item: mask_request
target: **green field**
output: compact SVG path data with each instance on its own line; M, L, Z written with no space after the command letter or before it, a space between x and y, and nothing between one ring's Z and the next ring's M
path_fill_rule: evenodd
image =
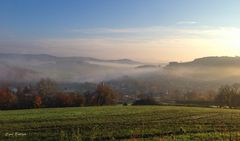
M229 109L207 108L186 107L166 106L141 106L137 107L133 106L109 106L104 107L92 107L70 108L40 109L22 110L0 111L0 140L20 140L24 141L31 140L45 140L43 141L58 140L62 141L69 140L77 141L80 140L163 140L200 140L198 141L207 140L240 140L240 110Z

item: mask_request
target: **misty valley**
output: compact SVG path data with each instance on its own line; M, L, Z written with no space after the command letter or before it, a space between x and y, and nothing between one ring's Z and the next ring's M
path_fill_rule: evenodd
M240 141L240 7L240 0L118 0L0 0L0 141Z
M239 82L240 78L239 71L240 73L240 57L208 57L197 59L193 61L180 63L176 62L171 62L167 64L146 63L135 61L129 59L111 60L103 60L94 58L82 57L58 57L44 54L40 55L28 54L0 54L0 78L2 86L17 87L21 86L34 85L39 81L46 78L57 82L58 86L57 86L60 90L84 93L88 91L93 91L99 82L103 82L109 85L116 90L119 94L128 96L147 95L158 97L168 94L181 93L179 94L193 93L197 93L202 95L211 93L215 94L222 85L231 85Z
M238 111L225 111L224 109L240 108L240 84L238 83L240 79L240 57L207 57L201 58L188 62L171 62L167 64L145 63L129 59L109 60L104 60L86 57L59 57L43 54L38 55L30 54L0 54L0 76L1 80L0 97L0 121L1 125L0 130L0 139L15 140L67 140L71 141L84 140L124 140L140 139L157 140L160 139L166 140L171 140L171 136L179 140L204 139L229 139L233 133L236 140L239 136L237 126L229 129L225 124L219 127L219 123L213 122L216 117L221 122L228 122L232 126L237 123L232 121L238 119ZM186 123L185 118L189 118L191 122L197 122L196 127ZM115 130L114 123L121 120L119 124L123 127ZM173 123L178 124L175 126L168 124L168 121L162 120L164 116ZM36 123L32 125L20 124L23 119L31 123ZM143 120L133 122L139 118L133 118L139 114L142 116ZM180 116L184 116L175 121L172 120L172 116ZM159 124L155 126L152 122L156 120ZM38 115L36 112L42 113L40 117L33 117ZM111 114L118 115L111 119ZM210 125L203 122L202 119L210 123ZM126 113L128 119L123 119ZM21 116L12 116L15 113ZM9 117L9 121L3 117ZM56 124L52 121L60 121ZM231 112L231 116L229 117L228 112ZM139 108L144 105L148 107ZM24 111L24 109L34 109ZM28 112L31 116L26 116ZM76 108L81 106L83 109ZM54 117L54 114L60 118ZM109 119L110 123L106 123ZM195 116L200 117L195 119Z

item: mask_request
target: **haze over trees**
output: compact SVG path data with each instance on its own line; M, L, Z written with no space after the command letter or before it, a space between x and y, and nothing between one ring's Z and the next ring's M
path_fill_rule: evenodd
M137 102L139 94L147 97L151 97L159 103L193 104L202 105L211 105L216 104L223 107L223 106L238 107L239 91L237 85L231 86L225 86L218 91L219 87L225 84L231 84L240 80L240 68L239 57L206 57L204 58L196 59L191 62L185 62L181 63L173 62L164 67L154 67L156 71L146 71L146 68L144 67L145 72L137 75L125 75L125 76L109 80L104 83L97 84L97 82L86 82L82 83L76 82L59 81L51 79L42 79L36 82L36 81L29 82L24 79L17 79L16 82L9 81L8 85L4 86L1 80L1 95L6 98L1 100L3 107L10 109L13 107L20 108L24 108L59 107L84 106L91 106L112 105L118 103L132 103ZM51 67L53 61L62 67L72 61L71 67L83 63L96 65L96 62L106 65L106 63L116 63L124 65L130 65L132 69L141 70L142 67L138 68L131 66L135 65L139 66L139 62L133 61L127 59L121 60L100 60L92 58L84 58L78 57L62 58L46 55L24 55L8 54L2 55L1 53L0 57L1 63L15 65L20 61L17 68L21 66L28 67L32 66L32 63L39 61L37 65ZM34 61L27 65L29 58ZM52 69L49 69L48 71L52 73ZM66 71L63 73L70 73L72 72ZM150 66L148 65L142 65L143 66ZM233 73L228 73L230 71Z
M57 87L57 83L49 79L43 79L38 82L36 86L31 85L16 89L16 91L9 87L4 88L0 88L0 109L21 109L38 108L61 107L69 107L90 106L94 106L113 105L117 103L117 93L109 86L103 83L100 83L93 92L87 92L83 94L82 94L78 92L70 92L60 91Z

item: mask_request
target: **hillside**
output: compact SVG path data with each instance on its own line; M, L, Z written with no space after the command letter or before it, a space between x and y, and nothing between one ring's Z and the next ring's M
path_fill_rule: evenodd
M240 57L205 57L203 58L199 58L194 60L190 62L185 62L181 63L175 62L170 62L166 67L166 68L183 67L240 67Z
M235 81L237 81L236 82L240 80L240 57L206 57L202 58L196 59L194 61L188 62L179 63L177 62L170 62L165 68L166 71L170 74L177 76L181 76L198 79L203 79L211 81L212 80L222 80L229 81L227 80Z
M88 81L92 82L106 80L119 77L128 73L135 70L133 69L142 63L128 59L112 60L103 60L94 58L86 57L58 57L50 55L44 54L40 54L36 55L32 54L0 54L0 81L35 81L41 78L47 78L45 77L51 78L57 81L76 82L81 82Z
M222 85L238 83L240 82L240 57L206 57L202 58L196 59L190 62L172 62L170 63L162 69L158 69L158 71L147 73L143 75L136 77L131 77L131 76L116 80L109 83L116 89L126 94L135 94L140 92L147 94L151 93L153 95L158 96L162 94L167 92L172 93L176 90L182 91L183 93L187 91L193 91L206 93L209 91L217 91Z

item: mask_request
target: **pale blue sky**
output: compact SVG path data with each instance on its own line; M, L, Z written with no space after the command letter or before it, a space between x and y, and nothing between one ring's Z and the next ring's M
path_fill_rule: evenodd
M212 55L240 55L238 51L240 46L239 38L240 32L240 15L239 0L0 0L0 52L42 53L65 56L89 56L101 58L129 58L147 61L188 60L197 57ZM188 52L192 52L189 56Z

